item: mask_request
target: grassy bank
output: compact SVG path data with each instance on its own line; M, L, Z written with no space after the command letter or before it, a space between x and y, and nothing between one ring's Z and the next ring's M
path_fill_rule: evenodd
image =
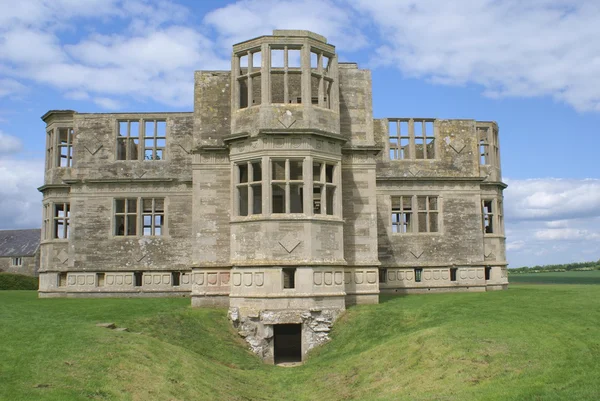
M315 351L304 366L283 368L264 365L246 350L245 345L230 328L224 309L189 309L189 299L37 299L35 292L3 291L0 296L0 399L13 400L432 400L589 400L600 398L600 326L600 286L536 286L520 285L501 292L464 294L432 294L382 298L380 305L352 307L334 327L331 342ZM95 327L96 323L106 321L130 328L131 332L121 332Z

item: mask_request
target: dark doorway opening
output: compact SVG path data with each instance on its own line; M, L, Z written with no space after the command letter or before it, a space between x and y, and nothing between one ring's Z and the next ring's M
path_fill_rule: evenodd
M293 362L302 362L301 337L301 324L280 324L278 325L274 325L274 360L275 364Z

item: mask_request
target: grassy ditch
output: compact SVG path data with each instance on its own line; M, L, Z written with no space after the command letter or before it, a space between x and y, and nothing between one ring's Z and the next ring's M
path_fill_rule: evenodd
M0 400L420 400L587 400L600 398L600 326L600 286L566 285L529 286L521 284L506 291L485 293L430 294L382 298L379 305L352 307L335 325L330 342L312 353L303 367L283 368L265 365L247 351L245 344L232 330L223 309L191 309L188 299L37 299L36 292L2 291L0 297ZM96 327L95 323L111 321L131 331L123 332Z

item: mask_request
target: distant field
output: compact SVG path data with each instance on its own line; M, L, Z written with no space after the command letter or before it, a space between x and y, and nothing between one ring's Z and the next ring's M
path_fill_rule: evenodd
M509 274L509 283L512 284L526 283L531 284L600 284L600 270L596 270L592 271L579 271L557 272L532 273L520 274Z
M246 349L246 345L231 328L224 309L191 309L187 299L37 299L35 291L0 291L0 400L15 401L123 400L140 401L226 400L329 401L345 400L468 401L472 400L557 401L600 400L600 285L521 285L495 292L383 296L381 304L351 307L334 326L331 341L311 354L304 366L285 368L265 365ZM121 332L95 327L97 322L113 322L132 331Z

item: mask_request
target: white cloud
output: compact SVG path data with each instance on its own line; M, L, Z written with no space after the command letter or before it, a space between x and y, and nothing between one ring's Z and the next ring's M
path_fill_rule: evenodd
M122 106L119 102L109 98L102 97L98 97L93 99L94 103L95 103L101 107L108 110L116 110L118 109Z
M600 259L600 179L561 179L547 178L543 179L515 180L505 179L509 186L504 192L505 218L507 242L507 257L511 267L595 260Z
M505 208L507 217L515 221L520 220L534 220L553 221L581 217L589 217L600 216L600 179L560 179L548 178L544 179L512 180L505 179L509 186L505 192L507 199Z
M25 161L0 159L0 229L27 228L41 227L41 202L42 198L41 194L37 191L37 187L41 186L43 182L43 161L37 160L33 160Z
M14 95L18 95L25 91L26 87L22 84L15 80L11 79L0 79L0 98L5 96Z
M0 129L0 156L7 154L10 154L18 152L22 149L22 143L19 138L3 133Z
M101 1L81 2L70 0L60 0L56 2L30 0L21 6L0 18L0 71L11 78L4 79L13 89L0 81L0 94L14 92L14 88L29 80L55 87L66 92L65 97L77 100L93 97L95 102L105 108L113 109L124 104L127 96L139 101L151 100L176 107L191 106L193 99L193 70L198 69L218 69L229 68L229 61L213 52L214 44L195 28L177 24L186 19L189 13L185 7L169 1L123 0L105 4ZM90 18L102 18L110 15L122 20L125 27L122 31L109 36L92 33L71 44L65 44L61 34L66 29ZM33 4L46 12L42 14L35 12L31 16L28 12ZM69 10L60 14L61 7ZM97 13L92 10L98 6Z
M327 0L243 0L208 13L204 19L204 23L214 28L218 33L220 43L229 50L231 45L260 35L271 35L273 29L292 29L309 30L327 37L328 41L349 51L360 49L366 46L368 41L358 27L364 24L356 11L343 2Z
M473 83L483 86L485 95L496 97L509 96L551 96L580 110L600 110L600 40L600 3L595 0L538 0L534 1L508 0L501 1L469 0L442 2L435 0L354 0L353 4L367 14L379 29L384 45L379 47L373 63L395 65L408 76L428 79L436 83L454 85Z

